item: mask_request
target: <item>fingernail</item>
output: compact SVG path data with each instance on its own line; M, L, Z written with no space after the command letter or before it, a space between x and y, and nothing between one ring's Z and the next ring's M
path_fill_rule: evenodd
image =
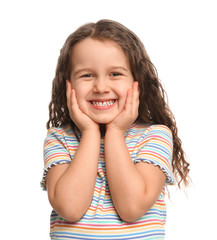
M138 86L138 82L136 80L134 83L134 87L137 88Z

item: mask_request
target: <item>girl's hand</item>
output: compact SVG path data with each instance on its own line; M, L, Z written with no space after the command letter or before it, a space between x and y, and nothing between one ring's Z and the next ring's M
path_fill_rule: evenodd
M113 121L106 125L107 130L112 128L115 129L123 131L123 133L125 133L132 123L137 119L138 115L139 101L139 97L138 82L133 82L133 84L132 88L128 90L127 96L126 99L125 106L122 112L120 112L116 118Z
M99 131L99 124L95 122L84 113L81 110L78 105L76 97L75 91L72 87L71 83L68 79L66 82L66 90L67 102L67 106L69 110L70 117L72 120L80 130L82 132L86 130L95 130Z

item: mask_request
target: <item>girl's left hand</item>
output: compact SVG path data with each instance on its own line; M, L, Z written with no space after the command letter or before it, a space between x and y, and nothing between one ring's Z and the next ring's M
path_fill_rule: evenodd
M124 109L115 117L113 121L107 124L106 127L107 130L112 128L115 129L123 131L123 133L125 133L132 123L137 119L138 115L139 101L139 97L138 82L133 82L132 88L128 90L126 100Z

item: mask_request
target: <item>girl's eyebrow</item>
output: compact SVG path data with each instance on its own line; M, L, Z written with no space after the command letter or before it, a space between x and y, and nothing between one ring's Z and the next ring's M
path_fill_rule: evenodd
M92 71L90 68L83 68L76 70L74 73L74 75L81 73L79 72L88 71L86 72Z
M128 69L122 66L112 66L111 69L120 69L127 72L130 71Z
M89 68L83 68L76 70L74 73L74 75L80 74L79 73L84 71L89 72L93 70ZM126 72L130 71L126 68L122 66L111 66L110 69L113 70L120 69Z

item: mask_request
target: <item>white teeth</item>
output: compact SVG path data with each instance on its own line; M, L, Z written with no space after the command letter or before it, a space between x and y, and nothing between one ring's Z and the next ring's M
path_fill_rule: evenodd
M101 102L95 101L90 102L95 106L110 106L114 104L115 100L111 100L113 101L105 101L103 102L99 101Z

